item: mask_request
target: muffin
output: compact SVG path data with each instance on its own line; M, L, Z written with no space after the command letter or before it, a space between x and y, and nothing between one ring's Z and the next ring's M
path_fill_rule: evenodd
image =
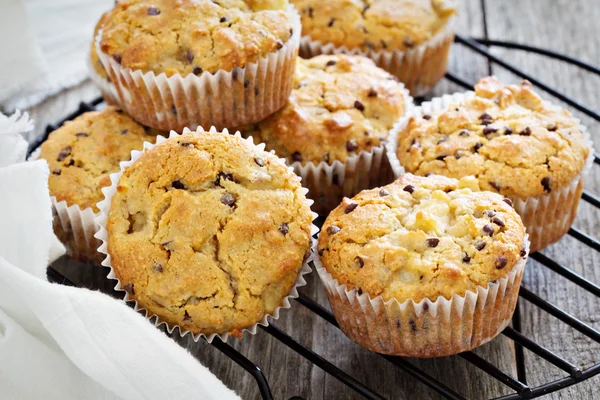
M104 24L109 15L108 11L102 15L94 30L94 35L91 42L89 60L89 70L90 78L100 91L102 96L107 103L113 105L117 104L118 100L118 95L115 88L110 79L100 60L96 49L95 40L99 31Z
M300 274L310 270L306 265L310 255L312 214L299 178L278 158L239 136L199 131L178 136L172 132L172 137L141 154L133 155L132 161L122 166L122 175L113 177L113 184L100 206L104 215L97 220L102 227L98 236L107 242L107 258L104 265L110 266L119 283L117 287L127 292L125 300L133 300L159 323L167 323L171 331L176 325L182 333L192 332L197 340L203 334L211 340L218 334L225 340L230 333L240 337L244 329L252 329L255 333L257 323L267 324L267 316L277 317L280 306L289 307L288 295L297 296L296 286L305 283Z
M86 113L71 121L66 122L62 127L51 133L46 141L42 144L39 158L46 160L49 166L49 192L52 197L55 233L65 245L70 256L80 261L99 264L102 258L97 249L100 243L93 236L96 229L93 219L98 210L95 204L103 198L101 188L111 185L109 174L119 171L119 161L128 159L132 150L142 148L144 141L153 142L158 132L142 126L120 110L114 107L108 107L102 111Z
M215 126L220 128L238 126L258 121L282 107L291 91L300 35L299 16L286 0L238 0L222 1L200 0L119 1L109 13L96 40L98 54L104 67L119 93L120 105L141 123L160 129L181 131L184 127Z
M444 76L454 35L452 23L457 10L453 0L421 0L413 1L379 0L364 2L358 2L346 0L292 0L301 14L303 35L300 47L300 56L307 58L320 54L345 53L363 55L371 58L382 68L390 72L401 80L414 96L420 96L426 93Z
M583 174L588 157L592 154L590 141L584 127L567 111L542 100L527 80L518 85L503 85L495 76L479 80L474 93L459 94L434 100L414 112L413 117L406 117L399 123L397 137L391 140L389 157L397 156L400 165L408 172L419 175L432 173L457 178L472 175L477 178L482 189L497 192L512 200L526 227L530 237L532 251L537 251L559 240L569 229L575 217L583 187Z
M439 357L467 351L492 339L507 326L514 311L528 251L528 243L523 224L508 200L495 193L479 191L474 178L458 180L439 176L421 177L405 174L390 185L362 192L352 199L346 199L326 218L318 243L319 262L317 269L325 285L332 309L344 333L361 346L376 352L407 357Z
M392 178L383 158L385 141L394 125L412 103L407 91L390 74L375 66L372 60L359 56L337 55L325 55L306 60L299 59L296 69L294 87L287 103L281 110L255 125L241 129L245 135L250 135L265 143L268 149L287 159L309 190L309 196L316 201L316 211L323 215L336 207L344 196L351 196L363 189L391 182Z

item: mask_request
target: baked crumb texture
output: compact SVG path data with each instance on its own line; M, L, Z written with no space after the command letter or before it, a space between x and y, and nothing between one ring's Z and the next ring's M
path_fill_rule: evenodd
M327 217L319 238L318 251L323 268L319 272L324 281L333 310L345 333L360 344L372 350L389 354L422 357L449 355L469 349L491 339L510 321L518 295L518 289L528 251L528 244L520 218L510 205L510 201L495 193L478 191L476 180L467 178L460 181L435 175L423 177L406 174L390 185L362 192L351 199L347 199Z
M304 39L301 46L301 56L307 58L320 54L330 54L339 52L365 55L375 60L377 65L387 70L396 76L404 83L414 96L422 95L432 88L445 72L449 52L453 39L452 20L457 10L453 1L441 0L399 1L392 0L360 1L336 0L328 1L308 0L291 0L301 14Z
M239 334L279 308L294 286L303 264L310 252L312 214L299 180L275 154L266 152L239 137L226 134L202 132L173 137L142 154L121 176L112 199L106 227L108 235L108 251L114 272L127 296L164 322L179 326L182 331L206 335L228 333Z

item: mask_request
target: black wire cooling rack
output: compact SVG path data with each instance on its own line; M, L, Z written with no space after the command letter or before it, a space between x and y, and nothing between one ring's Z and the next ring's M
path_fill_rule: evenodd
M498 398L504 400L535 398L579 383L600 373L600 359L591 366L583 370L521 333L520 305L517 304L511 327L507 327L501 334L514 341L517 377L514 377L472 352L466 352L458 355L515 392ZM455 41L533 84L577 110L600 122L600 115L595 111L531 76L489 52L486 46L494 46L531 52L572 64L600 76L599 68L577 59L545 49L510 42L467 38L457 34ZM302 344L273 324L261 329L290 348L294 351L367 399L384 399L380 395ZM600 332L522 286L519 297L532 304L600 344ZM566 373L563 377L534 387L526 385L527 375L524 358L524 348L549 362ZM423 370L400 357L381 355L385 359L435 392L448 399L465 399L462 396ZM211 344L253 376L263 399L268 400L273 399L269 384L260 367L229 345L217 339ZM600 286L541 253L535 253L529 257L594 295L600 298ZM63 122L74 118L85 112L93 110L104 100L98 98L89 103L81 103L79 109L67 117L57 125L49 125L44 134L31 143L29 153L33 152ZM296 301L338 329L338 325L332 313L302 292ZM573 226L567 234L600 252L600 241ZM72 282L50 266L47 275L52 282L75 286ZM466 89L473 89L473 84L447 72L446 79ZM600 197L584 190L582 198L596 208L600 208ZM600 165L600 155L594 153L594 165Z

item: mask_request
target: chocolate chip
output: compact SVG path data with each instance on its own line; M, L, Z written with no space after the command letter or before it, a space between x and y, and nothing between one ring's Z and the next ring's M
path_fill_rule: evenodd
M222 204L232 207L235 205L236 201L236 199L234 195L230 193L227 193L223 195L220 200Z
M527 252L525 248L522 248L520 252L520 255L523 259L526 256Z
M541 183L545 191L549 193L551 192L551 188L550 183L551 185L551 181L550 177L544 177L541 181Z
M363 290L360 288L358 288L357 291L357 293L359 296L363 294Z
M479 149L484 146L483 145L483 144L479 142L474 145L473 150L476 153L478 153Z
M355 108L362 112L363 110L364 112L365 108L364 104L357 100L354 103L354 108Z
M171 110L174 115L177 115L178 114L177 109L175 105L172 105L172 106Z
M163 265L155 261L154 262L152 267L154 271L161 273L163 272Z
M496 214L496 212L491 210L486 210L485 212L484 210L484 214L489 218L490 218L494 217Z
M483 125L488 125L492 123L492 116L485 112L479 116L479 118L481 121Z
M337 61L333 60L329 60L326 64L326 66L335 66L337 63Z
M460 131L459 136L463 137L467 137L470 136L469 132L466 130L461 130L461 133Z
M445 142L449 139L448 136L444 136L438 140L437 143L438 145Z
M185 190L185 186L181 181L177 180L176 180L172 182L172 187L176 189L178 189Z
M368 93L368 97L377 97L378 95L377 91L373 88L371 88Z
M254 160L257 165L261 167L265 167L263 166L265 165L263 160L262 159L258 157L254 157Z
M190 62L191 63L194 59L194 55L192 51L193 50L188 50L186 55L188 62Z
M133 295L135 294L134 285L135 284L127 284L123 286L123 289L127 291L128 293Z
M403 43L406 47L411 48L414 46L414 42L409 38L405 38L403 42Z
M482 230L490 236L493 236L494 232L494 227L492 225L488 224L487 224L483 226Z
M288 224L286 223L282 223L279 228L279 230L285 237L289 231Z
M319 249L318 250L318 255L321 256L323 255L326 250L327 249L321 248Z
M220 186L221 186L221 182L224 180L228 180L229 181L234 182L233 174L229 173L220 172L217 176L216 180L215 181L215 185Z
M505 224L503 220L500 216L496 216L490 221L497 225L504 228Z
M346 146L347 151L350 152L355 151L358 147L358 143L354 140L352 139L347 141Z
M330 235L333 235L337 233L341 230L340 228L334 225L329 225L327 229L327 233Z
M417 327L415 321L412 319L409 320L409 324L411 328L411 329L413 332L417 332Z
M303 159L302 154L300 152L296 151L297 152L293 152L291 156L292 160L295 161L301 162Z
M411 147L415 147L420 148L420 144L418 140L416 138L413 138L412 142L411 140Z
M506 198L504 198L503 201L507 204L512 207L513 205L512 201L510 199Z
M510 135L514 133L514 132L510 127L506 127L504 133L504 135Z
M179 142L180 146L184 147L188 147L192 145L192 143L188 142L180 142L180 144Z
M73 159L71 159L68 164L68 166L73 166L75 164L75 160Z
M312 7L309 7L308 10L308 14L310 18L313 18L313 11L314 11Z
M482 240L478 240L480 241L475 242L474 246L476 250L480 251L483 250L486 246L486 242Z
M329 163L330 159L330 155L329 153L325 153L322 158L324 162L325 162Z
M117 54L115 54L111 57L118 63L121 64L122 59L121 55Z
M147 14L151 16L155 16L160 14L160 10L158 8L154 7L150 7L147 11Z
M412 194L414 192L415 188L414 186L409 184L410 185L406 185L403 189L405 191Z
M465 254L462 260L463 262L468 263L470 262L471 258L468 254L465 253Z
M347 206L346 207L344 211L345 214L348 214L355 210L358 206L358 203L353 203L355 202L351 203Z
M128 133L128 129L124 129L122 130L121 131L122 136L123 135Z
M519 133L522 136L530 136L531 134L532 133L530 128L528 127L527 126L524 130Z
M555 124L547 128L549 132L550 131L552 132L557 130L558 128L559 127Z
M487 126L483 129L484 136L485 135L489 135L494 133L497 132L498 129L493 127Z
M202 68L198 67L193 68L193 71L192 71L194 75L199 75L203 72Z
M379 195L380 197L384 197L389 195L390 194L389 191L383 188L381 190L380 188Z
M433 248L437 247L440 241L440 239L438 238L430 238L426 239L428 246Z
M276 43L276 47L277 49L281 49L284 45L284 44L281 40L277 40Z
M357 264L359 268L363 268L364 264L364 262L362 258L358 256L354 258L354 260L356 264Z
M51 172L55 175L61 175L61 169L57 168L58 169L55 169Z
M191 316L188 313L186 309L184 312L184 316L183 321L189 321L191 320Z
M330 27L332 27L335 21L335 18L331 18L330 21L329 21L327 26Z
M431 173L433 172L429 172L424 175L425 177L429 177L435 174Z
M502 188L501 185L494 181L489 181L489 184L495 189L499 191Z
M221 17L219 21L221 22L219 23L222 23L227 22L228 18L227 16L222 16L224 17Z
M436 157L436 160L443 161L444 161L445 158L449 156L446 154L441 154L440 156Z
M72 150L72 146L69 146L62 148L57 157L57 161L62 161L66 158L71 155Z
M428 311L429 309L429 305L428 303L424 303L422 307L423 309L423 311Z
M426 120L430 120L431 119L431 115L427 114L423 115L422 118Z
M502 269L507 266L508 261L506 257L505 256L501 256L496 259L495 264L496 269Z
M83 132L79 132L78 134L77 132L75 136L78 137L87 137L90 135L87 133Z

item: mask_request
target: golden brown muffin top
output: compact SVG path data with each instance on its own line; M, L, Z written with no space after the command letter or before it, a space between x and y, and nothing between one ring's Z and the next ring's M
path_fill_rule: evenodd
M218 133L201 132L172 138L146 152L123 173L112 201L107 223L108 249L115 272L125 290L144 307L164 321L179 325L185 330L208 335L213 333L236 332L257 322L280 306L292 288L310 248L312 215L298 177L290 171L282 160L239 137Z
M426 298L434 301L440 296L450 299L454 294L463 295L507 275L525 254L523 249L525 232L521 219L511 206L509 200L490 192L479 192L475 179L457 180L439 176L422 177L406 174L388 186L361 192L351 200L346 198L327 218L320 235L318 247L323 265L340 284L346 284L348 288L367 293L373 298L381 295L385 301L395 298L400 302L410 298L417 302Z
M362 50L408 50L431 39L446 26L450 19L457 11L453 1L443 0L290 0L301 13L303 34L323 43L332 43L337 47L345 46L349 49L358 48Z
M470 175L478 177L480 189L498 192L504 196L524 198L531 196L538 196L568 184L583 169L590 150L584 139L579 123L568 111L555 107L544 101L534 92L530 83L525 81L518 85L504 85L495 77L488 77L479 81L475 88L475 96L448 107L443 111L412 118L406 128L400 132L397 153L400 163L409 172L420 175L432 173L458 178Z
M109 55L124 67L145 72L152 71L156 74L164 73L168 76L176 74L186 75L192 73L199 75L204 71L214 73L220 70L230 71L235 67L243 67L283 47L293 34L291 17L287 10L287 0L158 0L151 1L139 0L126 0L117 3L105 22L100 43L101 51Z
M162 132L144 127L116 107L108 107L102 111L85 113L51 133L46 141L42 144L40 158L46 160L50 168L49 185L50 194L60 201L65 201L69 206L76 204L82 209L90 207L97 213L96 203L103 199L102 188L111 185L109 174L119 171L119 162L130 159L132 150L141 150L145 141L153 143L156 135Z
M382 140L386 139L395 122L404 114L406 107L403 88L392 75L377 67L370 59L358 56L336 55L328 56L324 55L305 60L300 58L296 68L295 84L288 103L281 110L252 127L243 129L246 135L252 135L272 149L279 155L293 161L311 162L318 163L322 161L332 163L336 160L343 162L349 157L381 145Z

